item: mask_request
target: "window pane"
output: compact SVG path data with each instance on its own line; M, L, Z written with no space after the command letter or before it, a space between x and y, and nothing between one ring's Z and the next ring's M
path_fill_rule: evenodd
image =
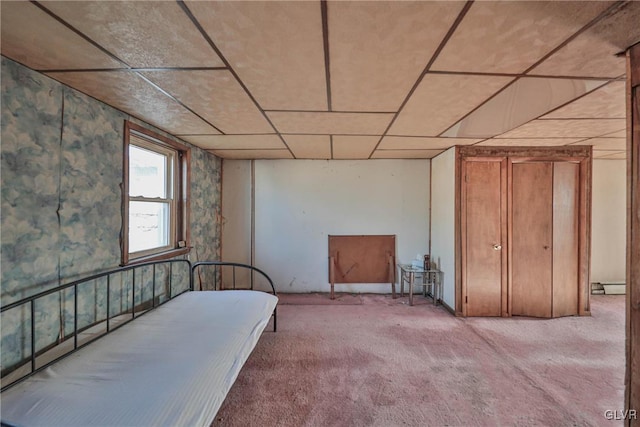
M133 253L155 248L169 246L170 224L169 217L170 207L169 203L159 202L149 202L131 201L129 205L129 252Z
M167 183L167 156L159 153L153 152L130 144L129 149L129 194L134 197L139 196L153 198L153 197L168 198L166 189Z

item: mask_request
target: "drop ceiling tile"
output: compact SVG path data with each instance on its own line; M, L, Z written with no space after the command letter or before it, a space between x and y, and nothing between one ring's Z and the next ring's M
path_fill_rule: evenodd
M575 101L548 114L543 117L551 119L560 118L625 118L626 114L625 93L625 82L619 81L610 83L580 98Z
M294 159L289 150L284 149L284 150L275 149L277 150L213 150L212 152L217 156L226 159Z
M286 149L286 147L278 135L273 134L269 135L177 135L182 139L204 149L219 149L223 150L232 149Z
M518 139L504 138L492 138L476 144L480 146L508 146L512 147L525 146L523 147L532 146L561 146L575 143L582 144L581 141L584 141L584 138L522 138Z
M464 2L354 2L332 1L328 3L329 43L331 75L332 109L338 111L397 111L464 5Z
M559 138L563 137L572 138L582 137L584 138L600 136L604 134L614 132L625 128L626 124L624 119L586 119L582 120L574 119L567 119L563 120L535 120L519 127L513 130L500 135L501 138Z
M328 110L321 14L320 2L237 2L227 1L215 2L187 1L187 6L255 97L263 109L308 110Z
M507 73L520 73L524 71L594 18L612 4L608 2L536 1L503 1L476 1L472 6L432 66L432 70Z
M618 131L611 133L609 133L601 136L608 138L627 138L627 130L625 129L623 130Z
M24 1L1 1L0 5L1 11L1 33L0 50L3 55L36 70L51 69L68 69L123 68L124 65L112 58L30 2Z
M171 98L158 90L134 72L128 71L105 71L101 72L78 72L46 73L51 77L101 101L149 123L172 134L214 134L218 132L211 126Z
M552 78L534 78L524 77L517 80L444 133L443 136L451 137L484 138L501 134L539 117L544 114L608 82L607 81Z
M594 150L593 153L593 158L596 159L620 160L622 160L626 159L626 152L624 151L604 151Z
M275 133L273 128L230 72L226 70L191 70L171 71L167 70L141 73L184 104L214 125L224 133L250 134Z
M445 149L455 145L470 145L481 141L481 139L455 138L420 137L390 136L385 136L382 140L378 148L379 149L397 149L401 150L412 149Z
M294 134L347 134L370 135L381 135L387 127L393 116L393 113L344 113L322 112L266 112L279 133Z
M427 74L416 89L390 129L389 133L395 135L436 136L445 131L463 117L513 80L511 77L504 77L469 75L455 75Z
M430 159L445 151L446 150L376 150L371 157L373 159Z
M626 72L626 61L624 57L615 56L640 39L640 2L633 1L628 3L617 13L602 20L575 38L534 69L530 73L532 74L578 76L607 77L611 78L619 76Z
M626 138L592 138L577 143L580 145L592 145L595 150L607 150L622 151L626 150Z
M158 1L151 2L139 1L52 1L44 3L47 8L132 67L220 67L225 65L202 35L176 2Z
M331 144L329 135L285 135L283 137L291 150L297 159L331 159Z
M380 139L380 136L355 136L333 135L333 159L368 159Z

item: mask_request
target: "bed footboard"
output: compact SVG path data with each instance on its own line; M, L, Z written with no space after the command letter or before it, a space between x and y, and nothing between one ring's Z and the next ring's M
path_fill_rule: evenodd
M247 264L233 262L217 261L201 261L192 264L191 282L194 287L197 282L199 290L203 289L203 281L201 273L205 268L213 268L213 273L212 277L213 283L213 290L221 290L230 289L237 290L241 289L250 290L260 290L255 288L261 286L266 289L265 291L277 296L276 290L272 280L265 272L258 268ZM231 270L231 286L226 287L223 278L223 269ZM248 278L242 281L241 287L238 285L237 274L240 271L246 271ZM277 305L273 313L273 331L276 332L277 328Z

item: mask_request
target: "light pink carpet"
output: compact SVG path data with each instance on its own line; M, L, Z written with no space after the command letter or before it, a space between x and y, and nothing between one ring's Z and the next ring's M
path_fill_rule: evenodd
M278 314L278 333L265 331L218 414L214 426L554 426L622 425L604 418L605 410L622 410L624 390L624 296L592 296L592 317L575 317L547 320L524 318L457 318L418 295L414 307L408 306L406 297L395 300L383 295L351 295L331 304L325 294L282 296Z

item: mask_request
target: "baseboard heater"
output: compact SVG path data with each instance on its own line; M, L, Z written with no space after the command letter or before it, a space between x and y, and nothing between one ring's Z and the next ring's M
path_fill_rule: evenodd
M626 282L596 282L591 284L591 293L594 294L617 295L624 295L626 292Z

